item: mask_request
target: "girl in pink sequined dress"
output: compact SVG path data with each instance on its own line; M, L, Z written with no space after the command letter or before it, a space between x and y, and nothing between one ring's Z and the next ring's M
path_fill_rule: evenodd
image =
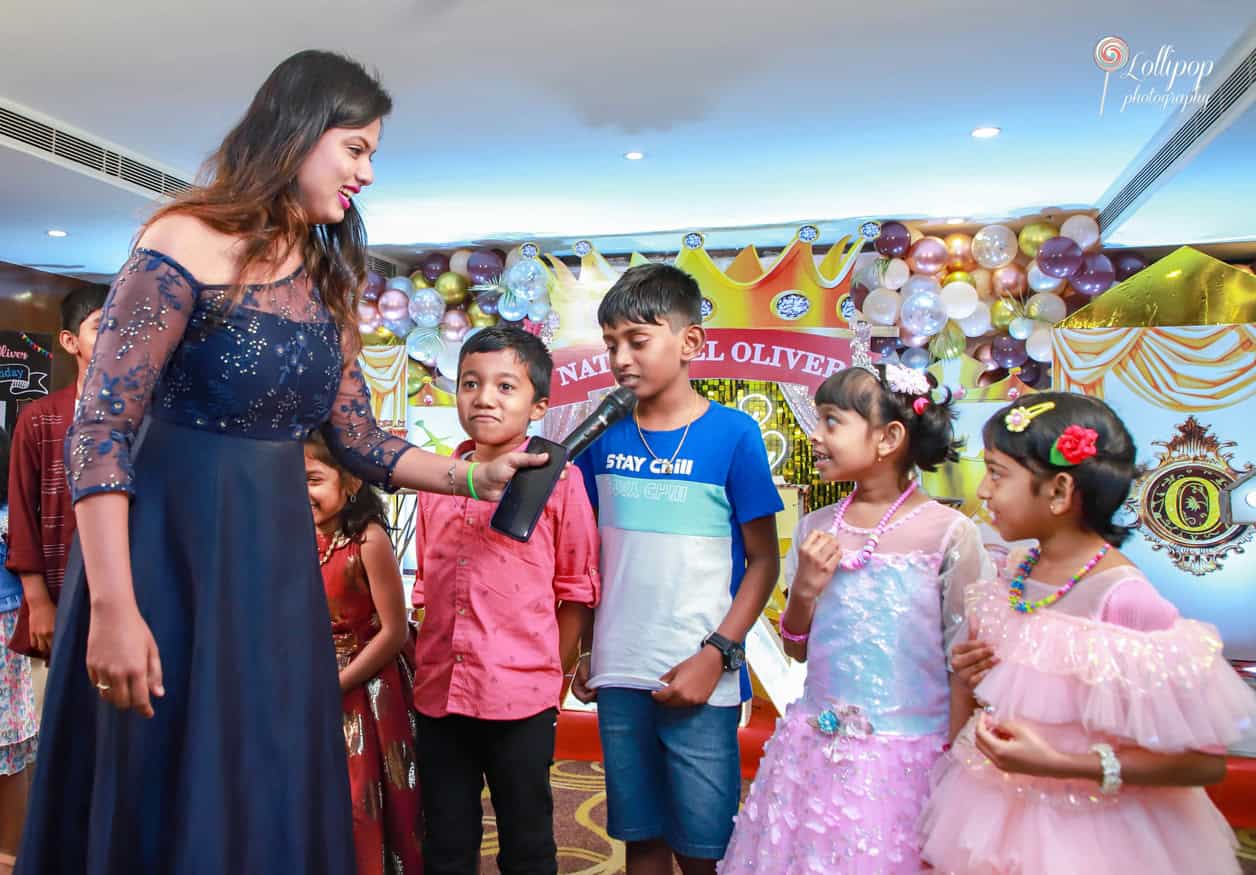
M985 558L976 526L965 516L925 497L910 474L916 468L927 470L955 457L949 393L934 388L924 374L892 365L872 369L852 368L830 377L816 393L819 422L812 440L818 475L826 481L855 481L851 497L807 515L798 526L785 565L792 589L780 628L789 654L808 663L805 690L778 723L736 825L720 873L901 875L921 871L917 823L928 787L928 773L948 741L950 692L944 651L962 619L963 586L979 577Z
M1036 539L1039 547L1010 555L1005 574L968 588L967 618L976 640L956 645L952 661L957 675L974 686L970 709L981 703L937 768L935 788L922 819L925 859L941 872L968 875L1052 875L1075 872L1150 875L1239 873L1232 833L1201 787L1225 775L1224 752L1256 718L1256 698L1226 662L1214 627L1182 618L1133 564L1114 549L1129 532L1112 522L1135 477L1133 441L1122 423L1103 402L1080 395L1042 392L1002 410L984 428L986 476L978 490L1005 540Z

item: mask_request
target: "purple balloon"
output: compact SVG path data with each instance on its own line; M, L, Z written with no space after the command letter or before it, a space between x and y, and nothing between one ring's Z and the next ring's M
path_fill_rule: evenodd
M1056 278L1069 278L1082 266L1083 254L1081 247L1070 238L1059 236L1046 240L1039 249L1037 259L1039 269L1043 274Z
M992 360L1002 368L1010 368L1023 365L1028 358L1025 348L1024 342L1006 335L999 335L992 343Z
M386 280L382 275L374 271L370 271L367 276L367 280L362 293L362 298L367 301L377 301L384 290L386 286Z
M439 252L433 252L425 255L420 264L420 269L428 282L433 283L443 274L449 271L450 261L448 256Z
M1115 280L1115 270L1111 261L1108 257L1100 253L1092 253L1084 256L1081 268L1070 280L1071 285L1079 292L1092 297L1101 294L1111 287Z
M499 276L503 270L504 262L494 250L478 250L470 255L467 265L467 271L472 282L479 284L491 282Z
M1112 256L1116 282L1122 282L1147 267L1148 263L1140 254L1132 252L1121 252Z
M498 307L499 295L492 292L482 292L476 297L476 302L482 312L487 315L498 315Z
M877 251L882 255L888 258L900 257L906 254L910 247L911 239L910 231L901 222L892 221L882 224L880 232L874 244Z
M1031 386L1036 386L1042 375L1042 367L1039 363L1032 359L1027 359L1020 367L1019 377L1021 381Z

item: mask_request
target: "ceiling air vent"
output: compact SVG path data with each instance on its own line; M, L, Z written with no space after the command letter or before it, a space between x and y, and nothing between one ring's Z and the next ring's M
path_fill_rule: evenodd
M101 175L122 180L160 195L170 197L190 187L190 183L143 162L117 152L101 144L95 143L42 121L30 117L0 104L0 138L7 138L73 163Z
M1101 228L1108 229L1189 149L1256 84L1256 48L1254 48L1219 85L1204 104L1158 149L1101 210L1098 219Z
M368 269L376 272L387 278L390 278L398 275L398 267L393 263L368 254L367 263Z

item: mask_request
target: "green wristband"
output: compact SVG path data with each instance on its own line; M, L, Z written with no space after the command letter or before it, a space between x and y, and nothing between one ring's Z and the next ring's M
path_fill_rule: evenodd
M479 500L479 497L476 491L473 480L473 473L478 463L474 462L471 462L467 470L467 481L469 496L475 500Z

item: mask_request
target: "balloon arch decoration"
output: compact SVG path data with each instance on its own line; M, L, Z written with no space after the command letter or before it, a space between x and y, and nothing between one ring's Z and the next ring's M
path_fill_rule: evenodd
M707 252L701 233L684 234L672 263L694 276L703 292L708 348L693 369L700 390L714 401L744 408L760 423L774 470L786 482L803 488L807 507L824 505L842 492L813 482L808 433L814 422L809 393L829 374L848 363L851 320L861 317L873 325L873 351L883 360L934 371L965 398L1001 401L1052 383L1051 327L1095 297L1148 265L1136 252L1100 252L1098 226L1092 215L1080 212L1056 224L1038 217L938 235L925 234L911 223L864 221L831 245L822 245L817 227L805 224L770 264L765 265L752 245L720 263ZM427 253L411 275L388 279L372 273L358 306L364 343L363 361L380 419L434 449L449 451L460 435L451 411L458 352L470 333L493 324L517 325L544 338L555 358L555 381L544 433L561 436L612 385L595 316L598 302L620 273L586 240L574 246L581 263L576 270L529 242L508 251L487 249ZM634 253L628 266L648 260Z

